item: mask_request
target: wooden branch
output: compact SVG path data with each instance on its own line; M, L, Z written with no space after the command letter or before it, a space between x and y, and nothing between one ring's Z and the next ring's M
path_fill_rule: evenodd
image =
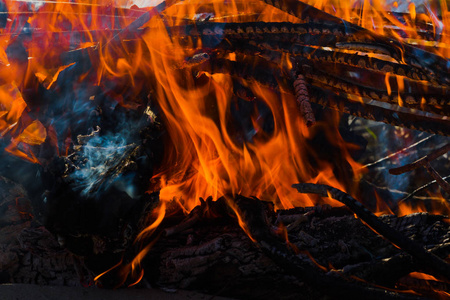
M403 202L407 200L408 200L413 197L418 193L431 186L432 185L437 183L437 181L435 180L432 181L427 183L420 187L416 189L405 197L400 200L399 199L399 203ZM450 179L450 175L442 178L445 182L448 179Z
M443 189L446 193L450 195L450 184L443 179L440 175L430 164L431 163L426 163L424 166L427 171L433 178Z
M237 208L236 212L245 224L249 232L248 233L257 243L262 250L267 255L277 264L289 273L323 291L324 293L333 297L342 297L376 299L421 299L420 297L412 296L381 289L357 282L347 280L338 275L333 272L326 274L322 272L319 268L301 259L291 250L287 248L286 243L273 234L268 225L267 219L264 215L264 210L263 205L260 200L237 196L234 201ZM327 289L323 289L325 285Z
M363 221L375 231L384 237L392 243L414 257L421 266L426 269L430 269L441 277L448 279L450 279L450 266L448 263L436 256L427 252L422 246L413 241L383 222L354 198L342 191L327 185L304 183L292 185L301 193L312 193L321 195L323 197L330 197L344 204L348 207Z
M450 151L450 144L446 144L446 145L421 158L412 163L405 165L401 167L395 168L389 170L389 173L395 175L399 175L413 170L425 165L426 164L436 159L441 156Z
M330 23L340 25L344 25L346 29L345 34L358 34L370 37L373 41L368 45L371 47L376 47L388 52L391 57L398 60L403 60L410 64L418 65L424 70L430 73L435 77L442 77L441 79L448 83L450 79L449 75L450 71L450 67L448 64L448 60L437 55L388 37L378 35L366 29L324 12L299 0L262 0L268 4L276 7L287 13L296 17L304 21L309 21L318 22L318 20L324 23ZM364 47L364 42L359 45Z
M435 135L430 135L402 149L397 151L377 160L377 161L369 163L363 166L362 169L367 168L369 168L386 160L388 160L401 154L405 153L411 149L412 149L425 142L433 137Z

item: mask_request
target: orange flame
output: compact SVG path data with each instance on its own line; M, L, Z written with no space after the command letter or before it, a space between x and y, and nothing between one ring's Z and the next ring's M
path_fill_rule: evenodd
M95 277L94 280L96 283L101 277L115 269L118 269L121 275L123 282L119 283L118 286L124 284L128 277L135 281L128 285L131 286L135 285L144 277L144 271L141 267L141 263L158 239L159 235L158 234L158 238L153 238L149 243L145 245L133 259L130 263L124 264L122 260L111 268L100 274ZM138 235L136 242L143 241L145 237L148 239L155 231L161 223L164 218L166 210L166 202L161 202L159 206L153 210L151 215L149 218L153 220L149 226Z
M319 166L315 167L305 160L308 155L315 156L306 145L311 134L296 110L296 102L291 95L281 94L281 98L268 88L255 83L250 87L254 95L268 106L274 118L274 132L269 134L262 132L256 132L252 142L238 143L230 130L231 110L233 103L233 85L231 76L223 74L202 74L201 81L188 75L188 71L175 70L172 66L182 65L184 58L190 55L169 38L161 20L153 19L149 25L152 29L143 39L150 54L149 69L151 69L158 83L157 89L159 105L164 112L165 123L172 143L167 151L163 170L153 178L160 180L161 199L168 201L174 198L183 197L182 203L187 211L199 204L198 199L212 195L215 200L226 194L241 194L245 196L255 196L275 202L277 208L289 208L301 205L313 205L314 201L309 196L299 195L290 187L293 182L307 181L323 173L328 175L322 176L330 185L341 186L332 171L332 166L319 162ZM329 135L338 143L345 144L335 131ZM357 166L349 155L347 159L352 166ZM254 115L252 119L256 120L259 115Z
M379 34L402 40L438 54L446 58L450 57L449 29L450 15L447 1L443 0L429 1L424 1L417 6L412 1L401 1L397 2L385 1L333 0L324 0L320 1L312 0L305 0L305 2L328 13L342 18ZM425 31L432 32L432 36L423 37L419 35ZM397 16L394 12L398 12Z
M376 200L376 206L375 213L373 213L377 216L385 215L386 214L390 214L392 215L393 213L391 209L385 201L375 192Z
M431 280L438 281L438 279L435 279L437 278L433 276L425 273L415 272L413 272L408 275L414 278L422 279L427 280Z
M286 226L282 223L280 223L277 228L275 232L276 234L285 240L287 246L293 251L297 254L301 252L300 251L297 246L289 241L288 230Z
M417 272L410 272L407 276L400 279L399 282L400 285L408 285L409 281L408 279L410 278L418 280L422 280L424 282L419 283L422 290L428 291L428 293L432 293L433 298L440 299L448 299L450 295L448 291L444 290L446 285L445 285L445 281L438 280L437 278L431 275L425 273ZM440 283L444 283L441 287Z
M255 238L254 239L248 227L246 222L244 221L242 217L242 213L238 207L234 202L233 199L228 198L230 197L226 197L227 203L229 207L233 210L238 220L238 224L251 240L256 243L257 242Z
M448 201L440 194L435 195L430 193L427 198L427 201L403 202L398 202L398 208L397 215L402 216L418 212L427 212L433 214L446 215L446 216L450 215L450 205Z

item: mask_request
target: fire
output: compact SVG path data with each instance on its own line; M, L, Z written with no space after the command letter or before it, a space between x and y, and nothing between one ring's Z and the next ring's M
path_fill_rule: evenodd
M440 194L435 195L430 193L428 196L429 201L425 202L410 203L406 202L398 202L398 208L397 215L402 216L417 212L428 212L432 214L450 215L450 205L446 199Z
M254 242L256 242L255 238L253 238L253 237L245 221L244 221L242 217L242 213L234 202L232 198L231 200L229 197L226 198L228 206L234 211L238 221L239 225L244 231L250 239Z
M55 1L41 3L33 2L29 7L26 2L7 0L8 19L0 37L0 136L10 142L5 151L34 163L41 163L34 148L47 142L68 154L71 128L60 130L52 124L58 117L46 123L39 118L46 107L35 107L32 99L25 97L25 93L42 85L48 90L58 92L57 82L63 72L77 65L62 58L77 50L84 49L92 59L92 70L82 70L74 80L76 85L88 78L90 83L99 88L124 108L132 110L144 105L138 95L144 86L152 85L157 103L150 103L159 108L166 132L165 157L157 173L153 176L151 190L159 190L162 203L155 211L157 215L151 225L139 234L138 242L152 235L162 221L169 206L176 202L187 213L200 203L199 198L211 196L215 199L229 195L255 196L262 200L273 202L277 210L303 206L312 206L320 202L338 206L335 201L297 193L290 185L297 182L319 182L355 194L362 167L350 157L349 150L355 146L345 142L338 130L339 114L332 114L309 129L298 112L294 97L282 90L278 93L264 85L244 79L238 80L227 74L204 71L194 72L195 67L179 68L186 65L186 59L206 50L201 45L175 38L166 28L204 19L216 22L244 22L251 21L300 23L300 20L260 1L206 1L198 0L169 3L163 13L152 18L142 29L122 37L118 43L115 38L120 28L124 28L149 10L120 9L122 3L95 1L90 3ZM402 23L389 12L399 4L388 7L381 2L328 0L330 1L309 1L311 5L378 33L411 42L422 41L420 34L425 26L432 26L434 42L439 43L439 47L429 47L431 41L418 45L446 57L450 56L448 22L450 17L445 1L440 1L442 16L438 18L437 7L427 3L420 9L411 2L407 8L409 13ZM151 247L149 243L129 265L139 279L143 275L138 266ZM255 97L243 99L233 92L236 84L244 85ZM280 70L292 64L287 54L281 61ZM404 88L403 76L396 76L398 92ZM314 143L319 138L331 149L322 149ZM392 79L388 72L385 81L390 95ZM18 33L34 30L30 36L22 37ZM229 58L236 57L237 53L230 53ZM200 63L209 64L206 57ZM407 213L402 206L400 214Z
M292 96L285 94L277 95L265 87L257 84L251 84L252 93L273 113L274 131L268 134L261 127L260 117L256 110L251 117L254 132L250 142L238 142L230 130L230 112L233 105L233 82L229 75L204 73L198 78L188 77L187 71L174 70L173 66L182 65L185 58L193 55L197 49L186 50L168 35L165 26L178 24L209 14L211 21L229 22L260 21L277 21L300 22L298 19L260 1L218 1L190 1L169 6L164 12L165 22L158 18L153 18L146 26L150 28L132 52L126 50L125 45L104 45L114 37L113 29L127 26L144 11L126 12L100 2L84 3L50 2L25 8L24 3L13 1L5 2L11 17L4 30L9 40L5 39L4 46L14 44L17 39L16 33L25 28L26 22L35 32L32 37L21 41L28 54L28 61L24 71L23 63L16 62L9 67L16 70L15 84L35 85L33 77L50 89L61 72L74 64L62 65L54 62L61 52L84 47L99 42L98 52L100 60L97 73L97 84L101 85L104 78L133 85L138 91L140 82L135 82L136 75L143 73L157 82L158 105L162 108L172 143L166 157L167 165L177 161L175 168L163 169L154 177L160 180L161 198L167 201L182 196L184 208L188 211L198 204L198 198L211 195L216 198L229 193L251 195L274 201L277 208L288 208L301 205L313 205L315 200L297 195L290 187L292 182L307 181L326 173L326 184L342 186L332 173L333 166L319 162L320 166L312 166L304 158L314 154L304 146L314 133L304 125L296 112ZM395 19L387 5L331 0L327 1L311 1L311 5L384 35L395 35L396 30L389 30L382 24L391 23L407 34L407 38L417 38L412 33L417 32L420 19L430 21L436 34L443 25L436 20L436 11L430 6L426 6L426 13L419 13L412 2L408 8L410 15L406 25ZM0 129L4 132L10 131L16 125L27 105L24 101L7 100L13 92L7 91L6 104L2 116L9 116ZM15 135L14 143L34 144L43 142L45 128L40 128L33 137L24 138L27 133ZM124 107L135 108L137 103L126 103L118 91L113 94ZM346 158L357 178L357 165L348 154ZM73 40L72 32L81 32L83 37ZM337 137L341 148L351 147ZM449 17L443 8L443 22ZM402 87L402 79L397 77L398 87ZM386 85L390 88L387 74ZM330 135L339 134L330 130ZM3 61L8 63L5 53ZM287 57L284 62L291 63Z
M423 1L418 7L414 2L408 1L362 1L352 0L348 1L340 0L324 0L320 1L308 0L304 2L333 15L338 16L342 18L379 34L403 40L418 46L424 47L428 50L437 53L446 58L450 57L449 32L448 26L450 14L446 0L428 1ZM426 30L432 32L434 36L428 36L425 40L422 36Z
M398 283L399 286L403 286L414 285L418 287L423 291L428 292L434 295L434 298L439 299L446 299L450 296L449 292L445 290L446 282L439 280L435 277L431 275L425 273L417 272L411 272L406 276L400 279Z
M375 215L379 216L387 214L394 214L391 209L388 205L378 194L379 193L375 193L376 199L376 204Z
M203 73L197 78L188 75L189 70L175 70L173 66L182 65L185 58L193 55L168 37L161 20L153 19L148 26L152 29L143 38L150 53L150 67L158 83L158 103L164 112L164 116L171 143L167 150L164 166L154 179L160 181L161 199L168 201L178 197L187 211L199 204L198 199L211 195L216 199L227 194L241 194L245 196L255 196L269 201L273 201L278 209L312 205L317 201L307 196L300 196L290 187L293 181L306 181L319 178L332 185L341 186L332 170L333 166L322 162L309 148L309 140L314 134L305 125L296 110L295 102L292 96L284 93L277 95L271 90L259 84L250 84L251 91L260 102L253 102L255 109L250 117L253 127L246 137L236 138L232 122L236 122L231 114L239 104L233 94L233 80L229 75ZM178 19L195 17L194 2L188 6L176 5L166 11L167 15L178 14ZM264 105L273 117L273 132L264 132L261 127L264 120L257 110L257 105ZM330 130L329 135L343 150L347 147L336 131ZM214 12L214 16L221 19L222 14L233 15L233 6L226 5L224 11ZM347 154L346 158L357 174L357 165ZM314 166L304 158L308 156L319 165ZM326 124L318 124L316 128L327 127ZM242 16L235 11L237 20ZM223 3L218 4L218 8L222 9Z

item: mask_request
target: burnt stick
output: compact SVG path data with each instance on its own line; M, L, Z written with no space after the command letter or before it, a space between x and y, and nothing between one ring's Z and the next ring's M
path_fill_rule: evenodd
M346 93L334 91L325 86L319 84L315 85L308 83L310 101L343 112L371 120L378 121L397 126L434 133L442 135L450 136L450 122L436 115L435 116L422 114L404 109L389 108L373 104L368 98L364 103L357 101L349 101L351 95ZM267 61L261 57L237 55L238 61L233 61L212 55L209 61L193 69L194 72L204 71L212 73L221 73L228 74L239 80L252 82L256 82L266 87L278 92L283 92L294 94L293 85L293 80L284 72L275 63Z
M325 60L338 63L345 63L350 65L361 66L370 69L389 72L395 74L410 77L408 78L439 82L444 79L437 77L419 68L410 65L397 63L363 55L355 55L339 51L328 51L321 47L337 47L337 45L342 48L356 46L356 42L360 43L360 49L363 45L370 46L371 39L351 33L346 35L344 27L337 25L331 26L327 24L313 23L296 24L283 22L251 22L249 23L202 23L196 26L192 25L171 28L175 38L183 45L195 48L201 39L202 46L208 48L220 48L221 41L228 41L237 47L244 47L252 41L259 44L268 45L270 49L277 49L289 52L298 51L297 46L303 47L303 53L313 59ZM372 44L372 50L368 52L373 52L374 48Z
M281 22L255 22L233 23L203 22L182 26L177 26L171 27L171 31L174 35L174 37L181 38L189 36L197 39L201 38L206 47L210 47L219 41L227 38L253 40L268 40L303 43L311 45L324 46L334 46L338 42L346 42L359 41L363 40L368 42L372 40L357 36L357 32L346 33L344 27L334 24L328 24L320 22L299 23Z
M347 65L340 62L329 62L326 58L318 59L309 59L308 52L302 53L303 46L298 45L300 54L294 53L290 58L298 60L300 65L307 65L309 70L308 76L314 80L341 90L347 93L352 93L379 101L390 103L443 115L447 115L450 109L450 102L448 98L450 91L448 87L417 80L401 78L402 82L398 83L396 78L391 76L386 72L369 70L363 66ZM275 63L281 63L281 55L284 52L265 48L268 43L241 47L238 51L257 51L253 49L257 47L262 50L257 54ZM385 81L389 82L390 91L387 91ZM351 56L357 59L359 55L356 54Z
M312 193L321 195L323 197L330 197L344 204L352 210L356 215L376 232L384 237L392 243L406 252L415 258L420 266L442 278L450 279L450 266L448 263L437 256L428 252L420 245L416 243L382 221L365 207L358 201L346 193L340 190L327 185L307 183L299 183L292 186L297 189L300 193Z
M349 101L351 95L340 92L336 92L323 88L319 85L309 85L310 97L310 101L321 105L333 109L359 117L392 125L446 136L450 136L450 121L435 115L434 117L429 116L404 109L399 109L389 108L374 104L374 100L359 98L364 101Z
M436 159L441 156L450 151L450 144L447 144L425 156L419 159L412 163L405 165L401 167L395 168L389 170L389 173L394 175L398 175L411 171L424 165Z
M282 268L293 275L319 289L325 294L338 298L343 297L373 299L422 299L424 298L394 292L371 286L368 284L337 276L332 272L326 273L307 261L301 260L292 250L287 247L286 242L275 236L269 227L263 204L259 199L237 196L233 199L229 199L228 202L246 225L249 234L267 256ZM323 289L324 285L328 288Z
M430 182L425 184L420 187L416 189L408 195L400 200L399 201L398 203L404 202L412 198L418 193L437 183L436 180L434 180ZM442 179L446 181L450 179L450 176L446 176L442 178Z
M363 82L359 83L351 78L345 77L339 77L338 73L334 74L330 72L327 72L327 67L319 68L314 65L313 70L315 70L306 76L315 84L320 84L319 83L332 89L357 96L375 100L380 102L384 102L389 104L431 113L438 115L449 116L450 106L443 102L447 99L430 97L431 101L437 101L436 106L432 105L426 105L417 100L414 94L398 92L392 92L390 96L388 92L365 85ZM443 107L439 106L438 103L442 103Z
M374 42L372 43L382 47L390 53L390 56L398 60L404 61L408 64L419 66L425 70L434 74L438 77L441 76L447 80L450 72L450 64L448 60L437 55L415 47L394 39L378 35L366 29L324 12L312 6L297 0L262 0L268 4L276 7L287 13L299 18L301 20L325 20L338 25L344 25L347 33L356 31L367 36L372 38Z
M430 175L441 187L446 193L450 195L450 184L443 179L440 175L430 164L431 163L426 163L424 166L427 171Z
M113 36L114 37L105 43L102 47L107 46L111 41L116 40L121 40L124 36L128 36L131 33L136 33L138 29L148 22L153 17L158 15L177 1L173 0L172 1L163 1L158 5L152 8L147 12L143 14L126 27ZM167 2L171 2L168 5Z

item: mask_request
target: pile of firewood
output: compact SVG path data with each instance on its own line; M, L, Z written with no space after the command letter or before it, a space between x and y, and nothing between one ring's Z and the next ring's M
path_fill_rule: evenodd
M333 198L342 203L341 208L322 205L275 211L273 204L239 195L227 195L217 199L208 198L187 214L169 206L167 215L151 237L136 241L137 235L153 221L154 208L160 203L158 192L147 193L154 170L160 166L164 154L166 127L155 93L157 87L154 78L133 78L144 85L137 93L130 83L104 77L101 87L110 89L106 92L90 82L97 74L90 69L100 65L98 47L123 46L128 52L147 31L141 28L153 16L163 14L166 2L146 12L129 10L134 20L127 28L114 28L107 32L112 38L101 45L60 53L58 61L48 61L54 67L66 66L53 81L32 82L18 86L31 115L46 126L59 126L74 141L65 155L57 155L51 135L42 144L30 146L40 164L32 164L8 153L9 140L0 139L0 282L79 286L97 285L107 288L132 286L198 290L209 294L241 298L312 299L349 298L388 299L411 299L448 297L450 288L450 234L448 217L424 212L399 217L389 214L378 217L360 203L370 204L373 199L364 192L360 202L340 190L324 185L291 182L298 192ZM450 63L431 49L414 47L406 43L376 34L294 0L265 1L303 22L267 23L262 22L222 23L205 20L184 20L180 26L167 26L167 30L180 45L195 49L202 44L201 51L173 68L184 74L226 74L233 79L233 96L242 99L255 99L249 86L255 82L279 94L292 93L307 127L324 118L329 109L388 124L401 126L412 135L418 130L442 136L440 148L423 155L415 162L390 170L391 174L400 174L422 168L430 177L429 183L417 183L417 188L401 201L413 201L416 194L432 185L445 196L450 195L450 184L432 166L433 161L447 154L450 148L445 136L450 135L449 110ZM26 68L28 61L27 46L29 31L18 33L5 52L12 65ZM142 248L153 245L136 271L133 261ZM101 38L102 32L74 31L65 34ZM360 140L347 122L340 131ZM117 104L117 95L128 100L129 109ZM83 111L67 113L80 102L85 106ZM403 87L392 78L391 74L404 77ZM423 39L430 39L425 23ZM68 120L58 119L63 114L70 115ZM395 203L389 198L389 206L395 210Z
M222 198L216 201L209 198L187 216L179 213L167 218L159 227L159 238L143 263L144 277L137 287L156 287L164 289L192 289L210 294L247 299L265 298L292 299L301 297L309 299L350 297L416 299L421 297L401 293L402 290L413 290L425 297L437 298L450 288L445 277L446 265L436 268L433 261L438 257L447 258L450 252L450 233L447 217L425 213L418 213L400 217L385 215L379 218L372 226L383 232L383 224L391 230L382 237L363 223L372 221L356 208L362 219L355 218L353 212L345 207L330 207L326 205L274 212L272 206L256 199L236 197L232 199ZM105 242L105 238L94 234L72 237L77 243L64 245L63 236L54 236L33 218L31 207L22 187L6 179L2 179L1 191L4 198L2 205L6 210L2 220L1 261L3 283L27 283L51 285L89 286L94 284L93 277L109 266L132 259L138 250L135 245L122 250L115 244ZM109 272L96 283L105 287L114 287L122 281L120 268ZM237 205L247 224L249 235L243 231L229 205L231 200ZM424 272L434 275L433 279L407 276L413 272ZM408 240L406 246L396 238L395 233ZM415 246L426 250L426 254L416 253ZM74 253L84 247L83 255ZM318 185L300 188L318 189ZM400 249L391 242L401 245Z

